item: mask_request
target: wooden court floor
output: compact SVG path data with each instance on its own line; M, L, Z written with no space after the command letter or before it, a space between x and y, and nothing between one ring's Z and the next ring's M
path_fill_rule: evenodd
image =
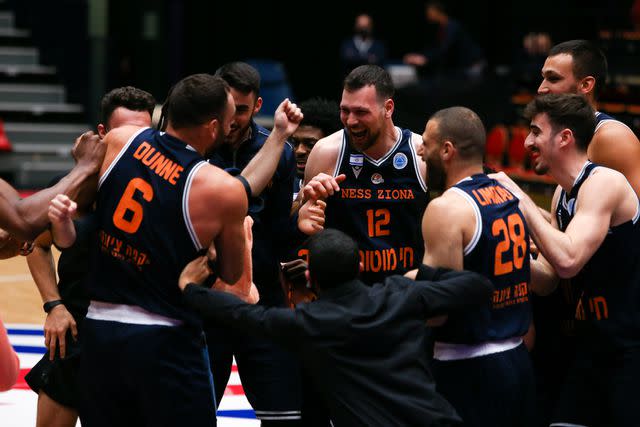
M25 257L18 256L13 258L5 260L0 260L0 318L5 323L17 323L44 324L45 314L42 308L42 301L40 296L29 271ZM56 264L58 254L55 252Z

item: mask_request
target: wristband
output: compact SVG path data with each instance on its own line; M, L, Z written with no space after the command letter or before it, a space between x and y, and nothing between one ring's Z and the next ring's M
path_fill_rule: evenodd
M59 305L63 305L65 303L60 299L56 300L54 300L46 302L43 305L43 310L47 313L48 313L55 307Z

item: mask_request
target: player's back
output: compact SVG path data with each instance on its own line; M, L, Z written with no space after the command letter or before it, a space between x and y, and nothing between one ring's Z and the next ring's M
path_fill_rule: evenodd
M325 226L338 229L353 237L358 243L361 258L364 268L360 278L367 284L382 282L384 278L392 274L402 274L415 266L422 259L423 245L420 230L421 218L428 200L426 186L420 172L419 163L412 140L412 134L410 130L396 128L398 135L396 143L385 156L376 160L352 148L349 143L347 134L343 132L334 176L345 174L346 178L340 185L341 191L327 199Z
M473 237L464 249L463 268L483 275L491 280L495 289L491 303L481 308L450 316L446 324L436 330L436 342L475 344L486 342L513 339L519 340L527 331L531 317L528 293L528 286L530 278L529 245L529 235L523 215L518 207L518 199L504 187L484 174L478 174L462 180L450 189L464 197L473 207L476 218L476 228Z
M177 280L183 267L195 257L201 246L191 224L188 209L188 196L192 180L197 170L206 164L197 152L178 139L168 134L150 129L143 129L132 136L100 179L96 211L99 244L94 259L89 289L91 299L101 302L137 306L151 313L181 322L195 322L195 317L183 307Z

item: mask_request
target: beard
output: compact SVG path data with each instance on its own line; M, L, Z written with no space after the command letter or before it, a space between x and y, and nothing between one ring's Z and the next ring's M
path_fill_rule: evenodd
M445 188L446 176L442 163L438 160L432 159L427 159L427 184L430 190L438 191L439 193L443 192Z
M351 147L360 152L364 152L373 146L378 138L379 133L369 135L369 137L361 142L355 143L354 138L351 131L347 129L349 137L349 143Z

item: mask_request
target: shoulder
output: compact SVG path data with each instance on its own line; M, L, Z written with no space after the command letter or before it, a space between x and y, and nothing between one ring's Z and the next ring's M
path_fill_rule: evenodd
M585 180L578 193L578 200L583 202L586 198L596 203L600 201L604 203L608 199L615 199L619 196L625 194L630 188L628 181L622 173L610 168L602 166L599 166L592 171L589 177Z
M433 227L439 227L445 224L457 223L462 224L474 221L475 213L470 201L456 190L449 189L440 196L432 200L427 206L425 211L424 220L429 222Z
M208 163L204 163L195 174L192 184L191 189L190 199L198 199L206 200L208 205L214 207L224 205L225 209L236 208L246 210L247 201L246 194L244 187L240 181L221 169Z
M314 146L309 156L307 167L314 176L321 172L325 173L332 174L339 155L343 137L343 130L340 130L332 134L319 140Z
M606 120L596 130L589 146L589 152L595 149L599 150L609 148L618 152L626 146L639 152L640 152L640 143L638 139L631 129L623 123L617 120Z
M120 126L122 127L115 128L108 132L104 138L104 142L107 144L108 150L115 148L122 147L133 137L137 134L141 132L151 128L144 128L136 126Z

